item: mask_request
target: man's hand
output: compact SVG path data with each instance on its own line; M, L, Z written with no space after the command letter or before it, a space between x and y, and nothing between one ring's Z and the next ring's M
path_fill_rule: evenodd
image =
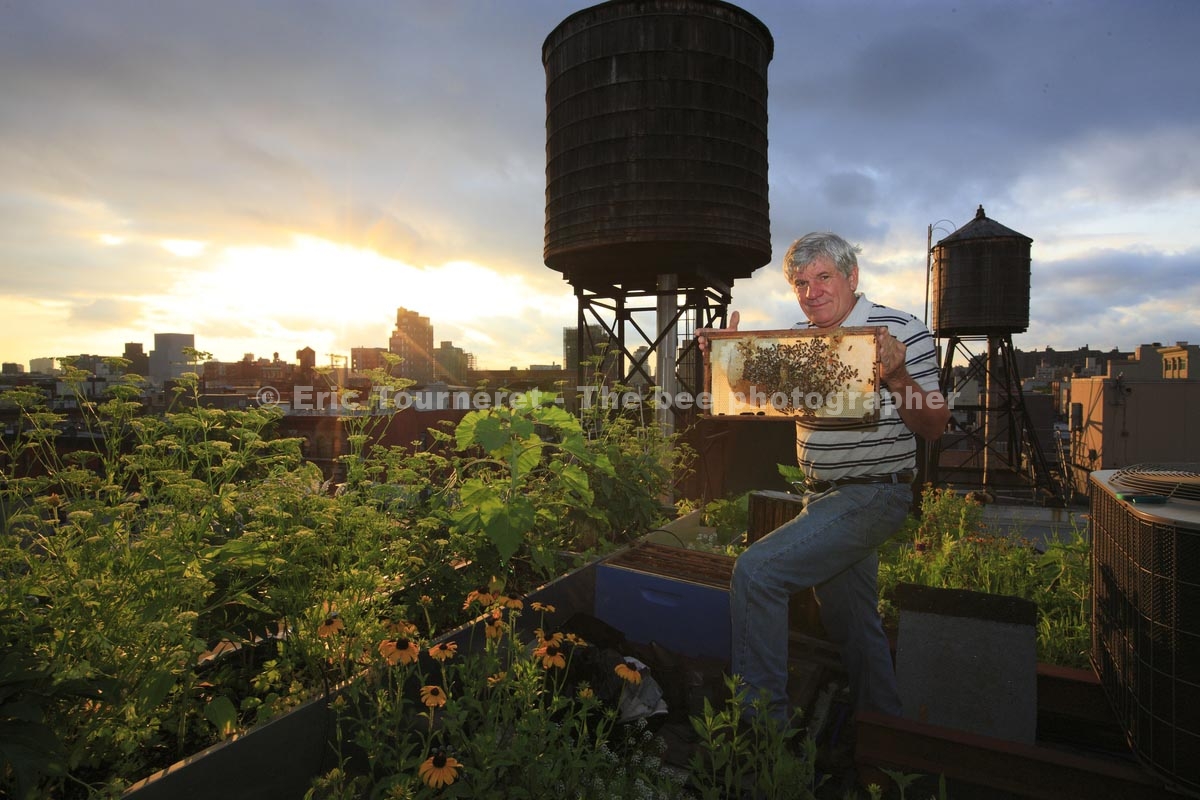
M950 417L950 410L940 390L927 391L921 388L907 371L906 362L907 347L886 330L876 331L879 382L890 390L898 413L910 430L927 441L934 442L943 434Z
M708 334L718 330L736 331L740 320L740 316L739 312L735 310L730 313L727 327L723 329L703 328L695 330L695 335L699 349L702 353L707 354L709 347Z
M905 364L907 349L905 345L885 330L879 330L875 333L879 367L879 380L882 385L889 386L894 382L899 383L907 373Z

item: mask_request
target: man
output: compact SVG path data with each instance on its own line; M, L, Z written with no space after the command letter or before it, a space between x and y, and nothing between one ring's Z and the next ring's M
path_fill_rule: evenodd
M815 586L824 627L833 642L840 647L855 708L900 715L902 711L887 641L877 609L878 547L900 529L911 507L915 460L915 434L932 441L942 434L951 414L940 392L934 342L926 327L910 314L877 305L858 292L858 249L832 233L811 233L794 242L784 258L783 271L808 321L797 326L829 332L840 327L883 326L888 330L877 334L880 395L880 420L850 428L817 428L796 417L797 462L808 480L803 512L750 546L737 558L731 583L732 669L747 684L750 699L765 697L770 715L783 724L790 718L787 702L788 599L794 593ZM708 350L703 331L698 331L700 348ZM730 329L737 329L739 314L730 316Z

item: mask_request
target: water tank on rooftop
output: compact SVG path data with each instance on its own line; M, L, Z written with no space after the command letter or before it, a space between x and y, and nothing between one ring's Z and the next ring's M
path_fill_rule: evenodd
M773 38L757 18L728 3L697 0L614 0L571 14L550 33L543 45L547 105L545 263L575 285L622 285L629 288L654 287L658 274L678 274L681 287L746 277L770 260L767 157L767 68L773 54Z
M1031 260L1030 254L1032 239L989 219L981 205L972 221L937 243L933 249L932 280L932 328L935 336L998 335L1025 332L1029 323Z

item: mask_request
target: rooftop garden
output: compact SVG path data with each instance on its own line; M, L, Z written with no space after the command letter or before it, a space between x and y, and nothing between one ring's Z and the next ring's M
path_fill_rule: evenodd
M576 417L548 398L471 412L455 426L435 428L423 447L372 446L386 414L352 417L344 482L335 486L303 458L299 441L275 436L280 411L200 409L195 376L182 382L178 405L164 415L142 415L134 378L97 404L80 403L96 449L63 453L55 445L61 419L35 390L19 389L2 396L20 422L2 444L0 600L0 791L10 797L112 798L155 771L337 688L336 766L313 783L311 797L727 797L752 787L763 797L821 796L811 740L749 724L736 702L707 705L691 717L696 747L686 768L668 766L654 731L619 712L646 674L643 664L563 630L556 608L524 600L542 584L637 539L676 513L662 504L687 460L679 441L640 420L597 410ZM1075 665L1086 650L1086 550L1081 538L1041 552L981 529L974 506L951 493L930 492L923 513L888 550L880 573L886 613L888 588L903 580L1022 594L1044 607L1045 660ZM708 506L737 528L737 500ZM470 620L476 624L463 647L444 636ZM711 547L735 553L737 536ZM740 690L730 678L729 700Z

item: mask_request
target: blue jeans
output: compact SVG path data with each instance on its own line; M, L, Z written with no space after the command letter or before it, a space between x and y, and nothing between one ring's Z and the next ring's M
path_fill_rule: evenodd
M909 484L853 484L806 496L804 511L747 548L736 560L731 582L732 670L749 688L748 700L765 697L771 717L785 723L789 714L787 703L788 605L792 593L816 586L822 621L830 640L840 648L856 710L871 710L899 716L902 710L888 644L878 612L878 547L901 528L913 500Z

